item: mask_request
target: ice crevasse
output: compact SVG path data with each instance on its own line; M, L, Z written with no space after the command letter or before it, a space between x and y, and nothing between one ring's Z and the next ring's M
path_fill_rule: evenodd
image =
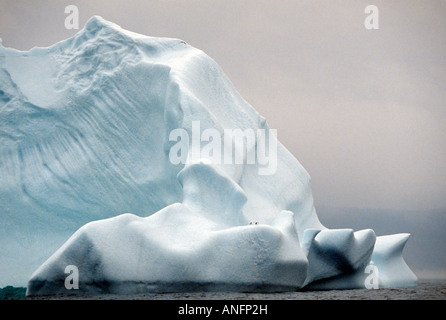
M379 273L379 287L414 287L418 281L401 256L408 233L377 237L372 230L328 229L319 221L313 202L309 175L291 153L271 134L266 137L266 143L276 142L277 156L273 174L258 174L264 163L222 163L202 155L186 163L173 163L169 157L174 142L169 138L172 131L179 128L192 137L195 123L200 123L200 133L210 128L222 134L225 129L256 130L269 129L265 119L241 97L216 62L200 50L178 39L148 37L125 30L113 23L95 16L75 36L49 47L20 51L0 46L0 233L0 286L28 284L27 295L66 293L66 266L75 265L79 272L79 289L71 292L122 293L203 290L238 290L261 291L294 290L301 288L363 288L367 275L364 271L372 260ZM246 147L243 141L234 140L234 151ZM257 143L249 148L256 150L261 147ZM210 140L199 142L205 146Z

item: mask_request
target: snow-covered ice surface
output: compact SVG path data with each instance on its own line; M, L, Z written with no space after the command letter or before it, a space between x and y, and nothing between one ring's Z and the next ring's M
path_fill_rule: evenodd
M380 286L414 287L418 281L401 257L407 234L377 237L372 230L329 230L320 223L314 207L309 175L289 151L270 133L265 143L277 143L277 159L273 174L258 174L269 164L261 163L224 164L202 156L186 165L172 163L169 153L175 142L168 139L172 130L180 128L192 136L199 120L200 130L215 129L223 135L224 129L269 130L266 120L241 97L215 61L199 50L177 39L147 37L127 31L99 17L93 17L77 35L47 48L20 51L0 46L0 260L0 285L28 286L28 294L60 293L64 291L65 267L72 264L79 268L79 292L130 293L152 291L187 291L193 288L221 291L230 290L291 290L308 286L341 288L364 287L365 269L372 259L380 272ZM235 141L235 150L243 150L243 141ZM250 147L257 151L261 146L256 144Z

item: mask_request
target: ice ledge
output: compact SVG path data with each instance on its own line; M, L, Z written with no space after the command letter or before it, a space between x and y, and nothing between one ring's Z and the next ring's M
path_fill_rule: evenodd
M67 266L74 266L78 269L79 290L71 293L135 293L141 290L145 292L186 291L195 289L226 291L236 290L249 291L274 291L293 290L302 286L307 272L308 261L300 248L295 226L293 212L281 211L271 225L261 224L252 225L236 223L236 217L242 214L241 209L246 200L243 192L233 180L209 163L188 164L179 176L183 185L183 203L175 203L146 218L128 214L88 223L81 228L32 275L28 285L27 295L68 293L65 283Z
M225 291L246 291L257 292L290 291L302 288L315 289L341 289L364 288L368 277L367 266L373 261L376 270L373 275L381 288L390 287L416 287L417 279L403 259L402 252L410 234L400 234L377 237L371 229L356 231L349 229L309 229L305 231L301 246L297 235L293 212L284 210L279 213L270 225L262 224L250 225L241 219L243 206L246 200L243 190L228 176L209 163L200 162L187 165L177 176L183 187L183 202L170 205L149 217L144 218L131 214L123 214L112 218L90 222L81 228L33 274L28 284L27 295L39 295L69 293L66 284L66 266L78 267L79 289L70 293L81 294L113 293L130 294L146 292Z

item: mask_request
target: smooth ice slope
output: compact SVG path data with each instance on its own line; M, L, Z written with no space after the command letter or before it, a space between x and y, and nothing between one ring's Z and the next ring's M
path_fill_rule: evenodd
M61 291L62 266L78 263L85 290L123 291L148 290L180 290L185 283L222 289L241 288L296 288L314 283L325 283L360 272L370 255L374 235L369 231L327 230L319 221L314 208L309 175L295 158L277 142L277 170L271 175L259 175L260 164L220 164L204 159L189 167L169 161L169 151L175 142L169 140L169 133L180 127L192 136L193 124L199 121L201 130L216 129L222 133L226 129L268 129L266 122L237 92L217 64L203 52L177 39L153 38L131 33L99 17L93 17L77 35L47 48L37 48L24 52L0 46L0 241L0 286L11 285L24 286L34 272L28 288L29 294L55 293ZM402 249L401 243L390 242L384 248L397 262L391 266L404 265L400 250L391 250L395 245ZM414 280L408 266L397 281L399 285ZM397 267L387 269L385 279L391 279ZM341 286L362 285L348 280ZM235 151L242 148L242 142L236 142ZM386 268L387 257L378 263ZM268 140L277 141L277 137L270 135Z

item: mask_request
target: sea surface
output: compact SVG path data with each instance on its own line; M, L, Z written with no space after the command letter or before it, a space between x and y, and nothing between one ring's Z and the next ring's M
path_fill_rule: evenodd
M303 291L276 293L252 293L230 292L200 292L178 293L149 293L129 295L108 294L100 295L63 295L28 297L15 297L15 299L46 300L73 300L77 299L86 300L446 300L446 279L434 280L420 279L416 289L402 288L404 289L365 289L343 290Z

